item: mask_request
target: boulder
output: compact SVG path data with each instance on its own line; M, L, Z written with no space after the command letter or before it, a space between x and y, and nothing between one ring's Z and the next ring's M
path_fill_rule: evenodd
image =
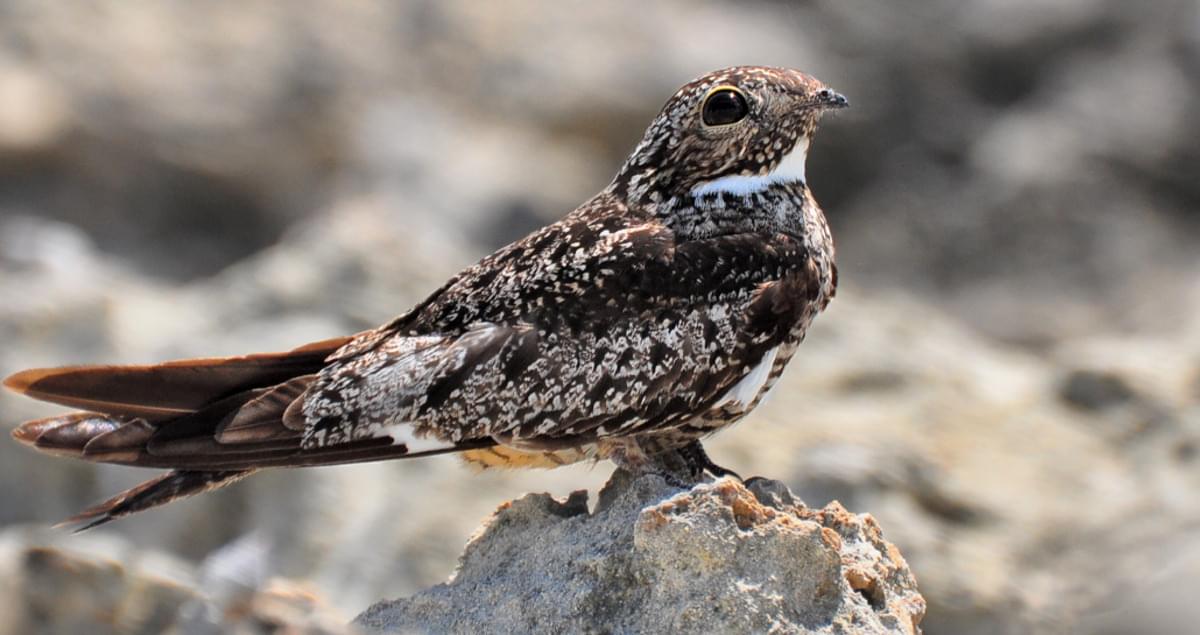
M452 579L408 598L378 603L357 617L357 625L380 632L472 633L477 632L606 632L631 633L702 632L843 633L918 633L926 604L904 559L869 514L851 514L835 502L822 509L807 508L780 482L752 478L746 485L729 477L681 491L657 476L632 477L619 470L600 494L594 510L589 511L587 492L579 491L560 501L547 494L530 494L501 506L469 542Z

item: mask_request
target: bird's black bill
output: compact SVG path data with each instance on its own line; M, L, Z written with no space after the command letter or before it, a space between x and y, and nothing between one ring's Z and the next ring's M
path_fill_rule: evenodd
M829 89L824 89L818 92L818 103L826 108L835 109L839 109L849 107L849 103L846 97L839 93Z

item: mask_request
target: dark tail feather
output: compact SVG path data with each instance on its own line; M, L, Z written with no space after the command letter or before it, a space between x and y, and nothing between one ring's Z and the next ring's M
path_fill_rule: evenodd
M105 524L113 520L186 497L223 487L239 480L250 474L254 470L236 470L232 471L173 471L136 486L57 524L56 527L87 523L73 531L78 533Z
M140 416L150 421L169 419L204 407L220 399L250 389L273 385L316 372L324 365L324 360L351 338L338 338L310 344L287 352L259 354L238 357L185 360L145 366L83 366L25 370L4 379L3 385L17 392L40 400L112 415Z
M201 411L153 425L140 418L80 412L28 422L13 430L14 439L37 450L54 455L104 463L195 472L218 472L241 471L273 467L296 467L346 464L451 453L495 446L497 441L490 437L466 439L438 448L411 453L404 444L395 444L389 436L383 436L324 446L302 447L302 431L290 430L278 419L274 422L275 432L251 437L248 442L222 442L218 435L221 425L241 413L239 406L253 400L244 394L234 396Z
M125 492L70 519L65 524L86 523L82 530L184 497L224 486L259 469L342 464L482 449L497 444L493 438L468 439L420 452L409 452L407 445L384 436L330 445L305 447L303 401L327 358L348 339L322 341L289 352L216 359L185 360L150 366L102 366L27 370L4 380L5 386L35 398L90 410L28 422L13 430L13 439L40 451L89 461L174 470Z
M321 447L303 448L300 431L290 430L276 418L274 433L248 435L249 442L221 443L215 436L222 422L233 420L247 403L254 403L254 394L267 395L269 388L230 397L200 411L153 425L142 418L82 412L28 422L13 430L13 437L19 442L51 454L99 462L173 469L164 475L130 489L67 520L59 525L84 525L75 531L86 530L125 516L227 485L260 469L343 464L422 456L492 447L497 442L490 437L464 440L443 448L411 453L404 444L395 444L389 436ZM255 409L253 430L267 427L256 420L260 413ZM288 405L282 400L274 404L277 414Z
M82 457L84 448L91 440L116 430L131 419L84 412L72 413L26 422L12 431L12 436L16 441L52 455L78 458Z

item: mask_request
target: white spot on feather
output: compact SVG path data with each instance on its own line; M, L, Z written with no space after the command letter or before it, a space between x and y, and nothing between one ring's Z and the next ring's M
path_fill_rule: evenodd
M730 175L700 184L692 189L692 196L697 198L709 194L727 193L738 196L747 196L764 191L774 184L783 183L802 182L806 180L805 168L809 139L803 136L797 142L792 151L784 157L774 170L765 175L746 176L742 175Z
M756 366L736 384L728 389L718 402L717 406L728 405L736 405L742 407L746 407L750 405L762 390L769 378L778 352L778 345L767 351Z
M432 436L416 436L416 426L410 422L403 422L384 426L379 429L378 436L390 436L393 440L393 445L405 445L409 454L413 454L445 449L453 448L455 444L438 439Z

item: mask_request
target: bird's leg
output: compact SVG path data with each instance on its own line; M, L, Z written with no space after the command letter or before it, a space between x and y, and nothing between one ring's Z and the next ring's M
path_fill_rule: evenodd
M681 447L669 439L646 436L626 439L612 445L608 455L617 465L634 474L656 474L675 487L687 488L702 479L705 471L717 478L728 476L743 480L737 473L714 463L703 448L699 440L692 440Z
M706 471L718 478L726 476L731 476L741 481L742 477L734 471L715 464L707 454L699 440L694 440L676 451L687 463L693 473L698 476Z
M652 474L660 477L673 487L688 489L697 481L700 473L696 471L688 460L675 449L664 448L651 438L632 437L610 441L606 454L617 466L624 469L634 475Z

